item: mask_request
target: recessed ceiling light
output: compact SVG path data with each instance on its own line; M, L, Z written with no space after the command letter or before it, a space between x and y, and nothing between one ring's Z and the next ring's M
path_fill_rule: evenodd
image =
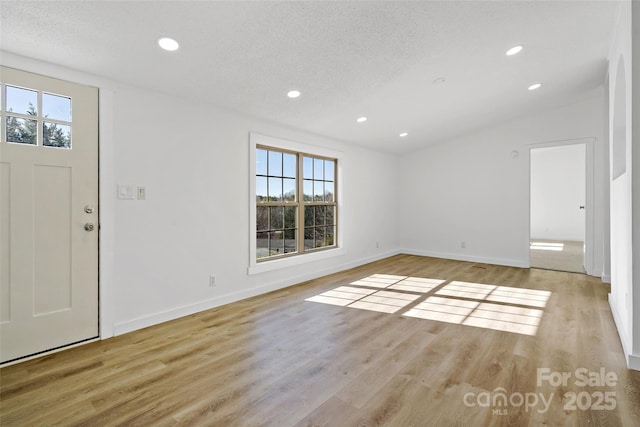
M298 98L301 94L301 92L297 90L292 90L288 92L287 95L290 98Z
M359 123L363 123L367 121L367 117L363 116L358 118L357 117L357 122Z
M404 137L408 136L408 133L407 132L403 132L399 134L400 137Z
M508 56L512 56L517 54L522 51L522 50L524 46L522 45L517 45L513 47L506 51L506 55Z
M535 83L528 87L528 90L531 91L538 89L542 86L542 83Z
M158 45L163 49L169 51L174 51L178 50L179 47L179 43L175 40L171 38L165 37L158 39Z

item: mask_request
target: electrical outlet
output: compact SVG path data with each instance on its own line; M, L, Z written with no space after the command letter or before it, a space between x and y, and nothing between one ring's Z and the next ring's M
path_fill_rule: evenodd
M216 280L215 275L210 275L209 278L209 286L211 287L215 286L216 282Z
M461 243L461 248L464 248L462 249L466 248L466 243L467 242L463 241Z
M376 248L379 248L380 246L380 245L379 241L376 241Z

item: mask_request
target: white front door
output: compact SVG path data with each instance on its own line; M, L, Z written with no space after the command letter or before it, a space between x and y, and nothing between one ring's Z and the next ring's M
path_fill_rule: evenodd
M0 363L98 337L98 89L8 68L0 67L1 126L0 139Z

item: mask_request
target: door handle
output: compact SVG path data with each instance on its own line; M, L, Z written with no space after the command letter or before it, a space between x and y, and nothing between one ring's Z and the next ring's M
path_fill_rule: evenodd
M94 230L94 224L92 223L85 223L84 228L85 230L89 232Z
M585 208L585 206L584 205L580 205L579 208L580 210L584 210Z

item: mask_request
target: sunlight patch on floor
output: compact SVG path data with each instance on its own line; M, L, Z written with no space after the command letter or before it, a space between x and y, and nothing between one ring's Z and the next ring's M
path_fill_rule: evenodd
M349 305L349 307L389 313L394 313L401 309L420 297L420 295L412 295L403 293L386 291L378 291L373 294L353 303Z
M429 320L433 320L459 324L463 322L466 317L477 307L479 303L474 301L457 300L432 296L428 298L403 314L404 316L413 317Z
M345 306L376 291L362 288L357 288L345 286L342 286L309 298L305 300L307 301L317 302L341 306Z
M537 242L531 242L530 245L530 249L533 250L559 251L563 251L564 249L564 244L562 243L557 243Z
M509 304L516 304L544 308L551 292L538 290L511 287L491 285L466 282L453 281L435 293L438 295L484 300Z
M453 281L435 293L438 295L443 295L453 297L459 297L477 299L483 299L495 289L495 286L489 285L457 281Z
M371 289L357 288L348 286L342 286L309 298L305 301L317 302L334 305L343 306L387 313L395 313L421 296L406 293Z
M402 315L405 316L484 328L528 335L535 335L543 314L543 310L490 303L482 303L475 301L461 300L452 298L430 297Z
M421 293L425 293L430 291L445 282L444 280L440 280L424 278L409 277L388 287L391 289Z
M442 280L414 277L401 276L393 275L375 274L350 283L350 285L374 287L379 288L386 288L421 293L428 292L446 281Z
M406 313L406 316L447 322L529 335L535 335L544 312L538 308L544 308L551 294L549 291L510 287L467 282L453 281L436 292L434 297L430 297Z
M375 274L364 278L350 283L351 285L366 286L380 288L386 288L407 278L406 276L402 276L379 274Z
M493 285L480 283L453 281L440 287L447 280L379 274L375 274L353 282L348 286L341 286L306 299L307 301L387 313L395 313L405 310L401 315L409 317L490 329L535 336L551 292L540 290Z

